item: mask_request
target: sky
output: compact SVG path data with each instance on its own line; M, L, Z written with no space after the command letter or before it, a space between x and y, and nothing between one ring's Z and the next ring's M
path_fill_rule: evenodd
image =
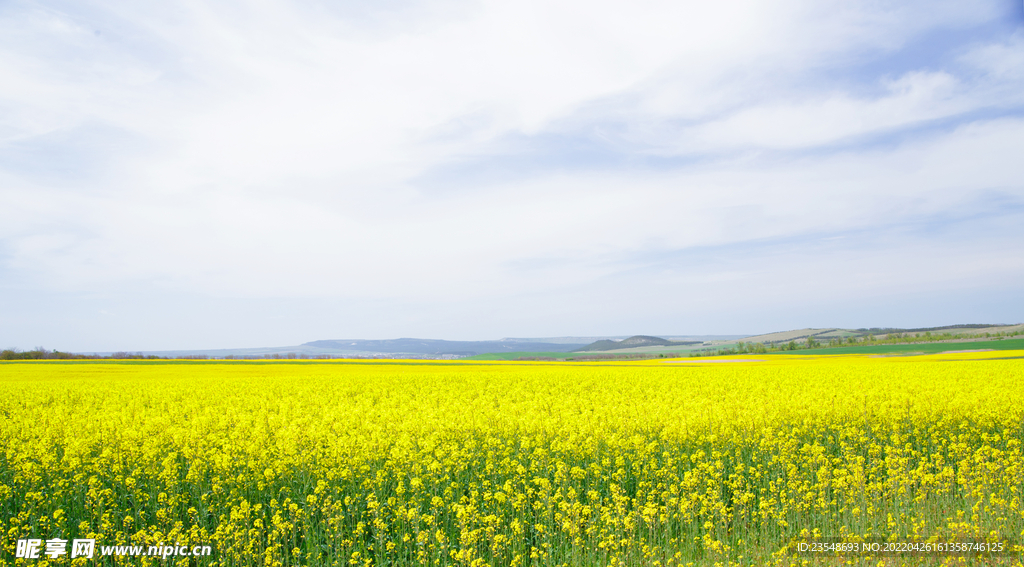
M162 2L0 1L0 346L86 351L228 348L289 345L320 339L413 337L464 340L551 336L749 334L807 327L909 327L1024 321L1024 12L1021 1L815 1L391 0L378 1L170 0Z

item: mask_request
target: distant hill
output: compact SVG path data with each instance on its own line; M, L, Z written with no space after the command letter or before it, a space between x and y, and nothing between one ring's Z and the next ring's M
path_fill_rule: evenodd
M490 353L534 351L561 352L570 352L585 345L577 343L522 342L516 341L455 341L428 339L401 338L384 340L321 340L303 343L304 346L328 349L382 353L404 353L442 355L470 355Z
M832 328L809 328L754 335L669 335L661 337L645 335L626 336L572 336L533 338L507 338L499 340L463 341L405 338L385 340L346 339L313 341L300 345L271 347L141 351L137 354L171 358L191 357L212 358L441 358L457 358L479 355L519 353L518 358L531 355L559 358L558 353L590 353L613 352L617 355L634 354L683 354L733 348L741 341L746 344L761 343L769 347L792 342L799 346L806 344L809 338L822 345L837 343L847 346L869 335L879 340L896 334L905 339L921 338L927 340L980 340L986 337L1014 337L1024 334L1024 323L1011 324L964 324L908 329L882 327L854 329ZM80 354L110 356L111 352L85 352Z
M622 335L620 336L590 336L586 337L582 336L550 337L522 338L508 337L500 339L500 342L521 343L569 344L578 345L585 345L598 340L613 339L625 339L630 335Z
M926 333L949 333L966 337L998 333L1014 334L1024 329L1024 325L1018 324L1013 325L999 324L960 324L946 326L908 329L900 328L877 328L844 329L838 328L810 328L770 333L748 337L743 340L747 342L770 344L793 341L799 343L805 342L809 337L813 337L820 342L822 340L858 338L870 335L879 337L891 334L902 334L908 336L918 336Z
M911 329L891 328L863 328L855 330L864 334L871 334L910 333L949 331L956 332L962 332L971 330L984 332L992 330L996 328L1013 327L1018 325L1000 324L958 324L938 327L916 328Z
M688 345L701 344L701 341L670 341L662 338L651 336L637 335L620 341L606 340L600 340L573 351L574 352L606 351L649 346L684 346Z

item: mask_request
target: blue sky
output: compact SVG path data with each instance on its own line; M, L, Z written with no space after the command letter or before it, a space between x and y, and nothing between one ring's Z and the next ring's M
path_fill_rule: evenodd
M755 333L803 327L927 326L960 323L1024 321L1024 6L1019 2L660 2L479 2L464 0L323 3L174 1L160 3L0 2L0 199L0 345L71 350L145 350L289 345L316 339L414 337L480 339L520 336Z

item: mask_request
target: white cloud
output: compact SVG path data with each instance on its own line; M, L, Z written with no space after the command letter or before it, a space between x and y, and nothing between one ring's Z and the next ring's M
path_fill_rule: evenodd
M68 293L127 285L163 292L253 297L363 298L414 302L560 293L651 266L650 255L895 225L954 212L994 191L1011 199L1024 199L1014 150L1024 142L1020 120L1020 35L966 43L938 67L907 63L865 71L924 35L984 25L1000 17L996 3L861 4L742 1L696 5L666 2L401 2L335 6L266 0L258 3L184 1L160 4L11 4L0 20L0 190L0 251L11 280ZM572 166L536 153L537 140L589 138L605 143L621 161ZM515 176L485 175L471 182L460 171L489 164L517 171ZM928 131L879 145L861 143L922 127ZM682 160L655 167L630 161L652 157ZM707 282L745 271L725 268ZM1004 115L974 116L996 109Z
M680 132L682 147L673 148L677 153L714 149L746 149L750 148L791 149L813 147L851 137L909 125L962 112L971 108L964 100L950 100L957 86L955 78L946 73L913 73L887 85L889 93L885 97L857 100L844 93L834 93L820 100L784 102L744 109L723 119L702 124L698 127Z

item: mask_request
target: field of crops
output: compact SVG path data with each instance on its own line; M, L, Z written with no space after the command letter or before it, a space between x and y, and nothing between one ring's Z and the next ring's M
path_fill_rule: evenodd
M0 527L5 534L3 564L358 565L738 565L840 564L785 552L782 547L810 535L904 539L1024 539L1024 351L902 357L776 355L752 362L487 363L449 362L217 362L163 363L24 362L0 364ZM92 538L104 543L175 543L212 545L210 558L14 559L17 539ZM870 565L991 564L1021 565L1020 554L1001 557L873 557Z

